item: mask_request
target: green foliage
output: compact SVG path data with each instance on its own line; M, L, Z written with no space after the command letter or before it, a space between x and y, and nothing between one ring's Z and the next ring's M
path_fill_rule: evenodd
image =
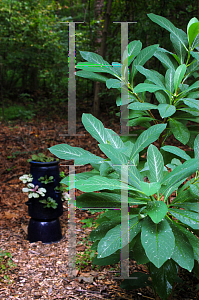
M29 120L33 118L35 114L31 108L30 109L26 109L24 106L20 105L12 105L8 107L6 107L4 108L4 112L5 120L17 120L15 119ZM0 120L3 119L3 115L2 108L0 108Z
M49 176L49 178L46 174L45 177L41 177L37 180L40 181L42 183L47 184L53 182L54 178L53 176Z
M49 162L54 161L54 158L52 157L46 156L46 155L42 153L37 153L39 154L33 154L31 159L26 160L29 162L33 161L42 162Z
M44 207L45 208L51 208L56 209L58 205L58 204L53 198L49 197L47 199L39 200L39 202L45 204Z
M99 120L89 114L83 114L82 122L91 135L98 140L100 148L108 158L94 161L94 171L77 174L76 181L67 188L76 188L87 193L77 197L76 204L79 208L91 207L101 209L116 207L120 210L104 212L97 222L99 226L92 231L90 238L96 246L98 255L93 262L97 264L117 263L120 259L119 250L129 244L129 250L133 250L130 258L137 259L139 263L145 263L148 267L153 287L162 299L167 299L171 293L176 279L179 267L183 268L191 272L199 261L198 249L199 245L198 233L199 225L198 209L199 193L199 175L197 171L199 167L199 159L197 154L199 134L194 143L195 158L191 158L185 151L174 146L165 146L159 149L151 143L156 141L165 129L166 124L157 124L142 132L135 142L125 142L113 131L107 130ZM121 191L129 190L127 203L129 213L121 220L122 198ZM176 156L175 161L171 158L170 165L177 163L170 173L165 166L163 155L168 152ZM57 145L48 149L60 158L65 159L65 155L59 149L68 149L66 145ZM90 153L78 150L78 157L84 165L90 163ZM147 147L145 167L140 159ZM121 221L128 221L126 229L121 232ZM186 184L182 184L196 172L195 177L189 180ZM71 156L77 151L75 147L71 147ZM62 183L68 185L68 180L63 178ZM138 279L133 287L137 288L140 281ZM173 191L177 196L173 200ZM147 277L143 281L148 285ZM65 154L68 160L68 153ZM130 284L132 289L134 284Z
M6 274L7 272L8 271L16 266L13 262L11 253L7 251L5 251L1 249L0 250L0 273L4 275L4 280L9 282L10 283L11 283L10 280L9 276Z
M83 62L77 64L77 68L81 69L77 75L84 77L84 72L86 72L86 78L97 80L98 73L104 73L102 81L106 82L107 89L113 88L119 91L128 89L128 94L116 100L117 105L128 105L127 111L123 113L122 118L129 119L127 126L135 126L140 124L147 129L154 124L167 124L166 128L158 138L159 148L163 145L167 138L173 134L175 138L183 144L191 145L193 139L194 133L191 127L186 125L188 121L199 123L199 113L198 96L199 84L197 72L199 69L199 23L196 18L192 18L187 26L188 35L182 30L174 26L170 21L163 17L151 13L148 16L152 21L170 32L170 37L174 52L169 51L156 45L152 45L142 49L142 45L141 41L137 41L130 42L123 54L122 64L118 63L116 68L114 63L110 64L97 54L90 52L81 51L80 54L87 62ZM163 67L161 73L154 70L145 68L144 66L153 56L160 61ZM139 82L139 78L140 74L146 78L144 82ZM135 111L140 113L135 115Z

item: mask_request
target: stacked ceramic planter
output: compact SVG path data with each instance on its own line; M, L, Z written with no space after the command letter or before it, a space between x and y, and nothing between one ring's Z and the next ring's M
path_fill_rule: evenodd
M59 218L63 213L63 207L61 197L61 192L54 189L59 186L60 179L59 172L59 161L43 162L30 161L30 174L32 175L33 179L32 183L36 186L37 185L46 189L45 197L40 196L39 198L30 198L26 203L28 206L28 212L30 217L31 217L28 228L28 241L33 242L41 241L44 243L50 243L59 241L62 237L61 228ZM55 209L51 207L44 207L45 205L39 201L47 198L50 197L57 202L57 206ZM53 176L53 182L48 182L47 184L41 183L40 177L48 177Z

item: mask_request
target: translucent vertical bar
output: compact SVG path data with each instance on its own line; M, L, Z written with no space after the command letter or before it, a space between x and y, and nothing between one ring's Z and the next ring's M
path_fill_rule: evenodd
M121 257L120 255L121 261L120 259L121 265L121 278L125 279L129 277L129 221L128 200L128 190L125 190L121 189ZM128 166L126 165L122 165L121 168L121 182L125 182L128 183Z
M128 83L128 64L127 62L127 67L123 68L123 55L125 50L128 45L128 22L122 22L121 25L121 63L122 61L121 68L121 72L123 80ZM128 90L127 86L121 86L121 98L120 115L121 131L121 135L128 135L129 133L129 128L127 125L127 121L124 121L121 116L122 116L123 113L127 108L125 104L124 106L125 100L128 96Z
M75 278L76 274L76 231L75 212L76 205L75 200L75 188L71 189L70 188L75 181L75 166L73 165L69 165L69 185L70 193L69 191L68 211L68 251L69 249L68 256L68 276L71 278Z
M68 57L69 61L69 70L68 89L68 135L75 135L76 133L76 91L75 72L75 45L75 22L70 22L68 23L69 27L69 53Z

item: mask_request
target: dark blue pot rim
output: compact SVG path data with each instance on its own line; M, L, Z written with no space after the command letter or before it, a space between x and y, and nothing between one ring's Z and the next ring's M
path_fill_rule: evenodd
M43 162L31 161L30 164L37 166L37 165L44 166L52 166L60 164L59 163L59 161L55 160L54 161L48 162Z

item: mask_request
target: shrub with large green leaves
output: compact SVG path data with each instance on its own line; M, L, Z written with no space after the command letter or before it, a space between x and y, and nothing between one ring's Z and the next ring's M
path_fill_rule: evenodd
M103 123L89 114L83 114L82 121L86 129L99 143L99 148L108 157L104 159L89 152L84 149L63 144L50 147L50 152L64 160L74 159L75 164L90 164L94 167L92 171L77 174L74 182L68 177L64 178L61 183L66 184L69 189L76 188L86 193L76 198L76 205L81 208L110 209L102 214L98 221L99 226L91 232L90 239L94 242L93 247L99 253L92 263L102 265L110 265L120 261L121 238L123 247L129 244L130 258L136 260L138 264L145 264L148 268L153 287L162 299L167 299L171 293L180 267L197 273L199 260L199 241L198 237L199 223L199 176L197 171L199 167L199 156L198 152L199 142L199 134L194 140L194 157L192 158L184 151L174 146L164 146L160 151L172 154L170 164L165 165L163 156L154 144L165 129L168 124L155 124L143 132L133 144L131 141L123 142L120 136L110 129L104 128ZM132 288L151 284L145 274L135 273L136 279L124 281L121 286L125 287L130 284ZM127 202L129 214L121 218L122 191L128 191ZM147 148L147 161L140 161L141 152ZM121 221L128 222L126 230L121 232ZM125 169L128 176L122 176ZM189 178L195 173L195 177ZM183 184L188 179L190 180Z
M116 101L117 105L128 105L128 110L122 110L122 117L128 121L127 125L132 126L141 125L147 129L154 124L168 124L166 128L158 138L160 148L169 136L173 134L175 138L183 144L187 144L193 148L194 137L197 133L197 129L193 122L199 123L199 82L198 78L199 64L199 22L197 18L192 18L187 25L187 33L173 25L170 21L163 17L151 13L147 15L151 20L170 32L170 39L175 52L171 52L156 45L152 45L142 49L142 43L138 40L130 42L123 54L121 63L115 63L110 64L97 54L89 52L81 51L80 54L87 62L79 62L76 67L81 70L76 72L76 75L82 77L106 83L108 89L113 88L123 91L122 98L118 97ZM156 70L148 69L144 66L153 56L160 61L163 66L163 71L159 72ZM144 76L142 82L138 81L136 75L140 73Z

